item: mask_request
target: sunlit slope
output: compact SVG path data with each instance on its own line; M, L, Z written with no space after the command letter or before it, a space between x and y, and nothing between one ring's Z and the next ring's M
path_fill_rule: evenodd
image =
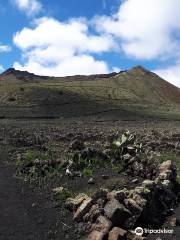
M165 81L153 73L148 71L141 67L136 67L128 71L121 72L117 74L85 76L76 76L59 78L49 77L41 77L25 72L10 70L1 75L0 80L0 105L2 118L11 117L20 118L24 117L37 118L65 118L89 116L96 118L108 118L127 119L151 117L175 118L179 118L180 112L179 108L180 102L180 92L178 88Z

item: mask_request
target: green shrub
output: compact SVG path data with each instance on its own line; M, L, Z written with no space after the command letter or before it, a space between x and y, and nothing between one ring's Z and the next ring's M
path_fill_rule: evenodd
M48 155L43 152L33 149L29 149L31 150L27 150L25 154L25 160L30 161L28 162L32 162L36 160L37 159L43 160L47 160L48 159Z
M83 176L88 176L86 177L91 176L93 175L93 170L92 169L84 168L81 172Z
M58 187L57 190L55 188L54 195L55 199L59 206L62 207L64 206L66 199L72 197L72 198L75 197L75 193L74 193L70 190L68 188L60 187L58 191Z

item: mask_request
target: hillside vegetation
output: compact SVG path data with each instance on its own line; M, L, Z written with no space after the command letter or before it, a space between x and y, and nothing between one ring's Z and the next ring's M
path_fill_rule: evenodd
M155 74L139 66L127 71L123 71L119 73L114 73L110 74L85 76L57 77L47 77L39 76L26 72L9 69L0 75L0 118L75 118L89 117L101 120L119 120L135 120L141 118L155 118L180 120L180 92L178 88L165 81Z

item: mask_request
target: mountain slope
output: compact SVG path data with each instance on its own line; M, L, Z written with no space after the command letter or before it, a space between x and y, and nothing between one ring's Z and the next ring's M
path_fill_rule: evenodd
M6 71L0 75L0 109L2 114L0 117L8 117L12 116L17 117L37 117L41 118L52 117L64 118L75 117L92 116L100 118L123 118L150 117L154 116L165 117L172 116L179 119L180 112L179 108L180 104L180 89L162 79L155 74L139 66L127 71L123 71L119 73L86 76L54 77L49 77L37 76L27 72L23 72L12 69Z
M160 102L167 103L180 103L180 98L179 89L168 82L162 79L157 75L139 66L128 71L123 74L118 75L114 77L122 88L128 89L128 91L133 93L138 97L140 101L145 101L151 103L162 103Z

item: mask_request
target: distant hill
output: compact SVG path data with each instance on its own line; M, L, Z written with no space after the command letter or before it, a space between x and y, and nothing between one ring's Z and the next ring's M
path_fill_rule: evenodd
M7 70L0 75L0 118L78 118L91 117L95 119L127 119L147 118L180 119L180 89L174 86L168 82L162 79L157 75L140 66L137 66L127 71L123 71L118 73L102 74L86 76L52 77L44 76L40 76L24 71L19 71L12 68Z
M38 82L38 81L47 79L50 77L43 76L39 76L32 73L30 73L26 71L15 70L14 68L10 68L8 69L1 74L0 75L0 80L3 81L3 80L6 81L10 80L14 82L24 81L25 82Z

